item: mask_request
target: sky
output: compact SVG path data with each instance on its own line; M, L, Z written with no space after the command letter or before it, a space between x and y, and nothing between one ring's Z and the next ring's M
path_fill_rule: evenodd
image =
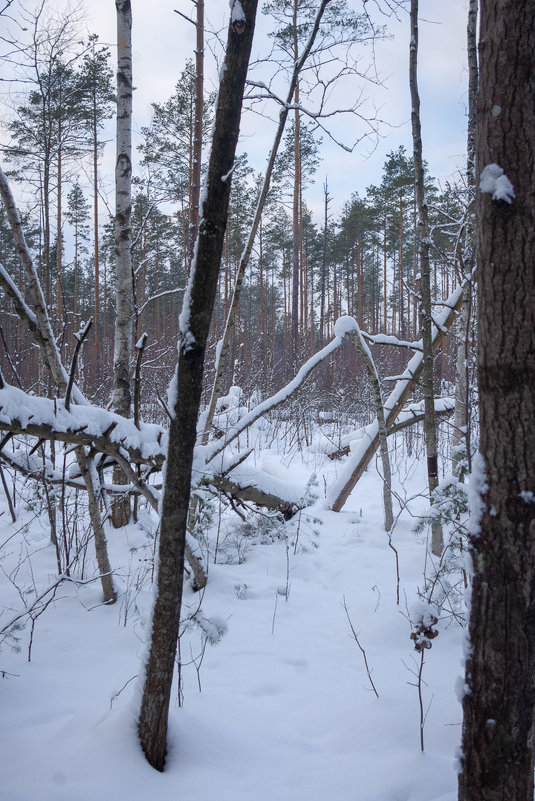
M333 210L339 210L354 191L363 192L368 185L379 183L386 155L403 144L410 153L412 149L408 68L409 16L401 11L398 18L377 17L377 21L386 24L390 39L376 42L376 69L384 85L363 84L356 79L347 79L341 90L340 107L349 105L362 89L384 123L380 127L378 142L364 139L350 154L324 137L321 152L322 160L313 183L307 190L305 200L317 218L322 215L323 185L327 179ZM466 0L420 0L419 82L421 98L424 158L428 161L431 174L444 183L463 169L466 137L466 90L467 76L465 46ZM194 12L193 0L132 0L133 27L134 113L134 146L140 141L139 130L150 121L151 103L165 101L172 93L187 59L194 57L195 27L176 13L175 8L188 16ZM266 118L254 113L244 113L239 150L246 152L256 171L262 170L271 146L275 125L272 121L277 115L277 109L265 106ZM116 27L114 4L108 0L94 0L85 4L88 32L97 32L102 42L110 45L114 70ZM227 0L205 0L206 27L226 37L229 8ZM332 121L333 130L348 145L364 131L359 121L346 117ZM208 35L206 50L206 89L216 88L217 68L213 54L215 37ZM266 52L268 20L258 11L253 57L257 58ZM103 171L113 178L114 155L111 143L104 160ZM111 123L105 136L112 142L115 129ZM349 0L350 7L360 11L361 3L357 0ZM370 48L363 50L364 59L369 57ZM260 70L254 77L263 77Z
M421 100L424 158L429 162L431 174L442 182L452 179L464 166L466 134L466 0L426 0L420 2L419 47L419 81ZM364 85L385 124L381 126L379 142L365 140L350 154L323 138L322 159L314 183L307 192L306 199L316 215L320 215L323 199L323 184L326 178L335 208L340 208L355 190L363 192L367 186L380 181L381 172L387 153L403 144L410 153L412 148L408 65L409 18L403 11L399 18L377 18L386 24L391 38L376 44L376 67L384 85L380 87ZM187 59L192 58L195 44L194 26L175 13L174 8L190 16L194 10L192 0L155 0L150 3L133 0L133 55L135 92L134 109L137 130L150 119L150 102L162 102L170 96ZM270 148L275 125L255 114L245 114L242 124L241 150L246 152L257 171L262 168ZM94 20L89 24L98 30L102 40L113 43L115 35L115 21L109 0L93 0L90 13ZM227 0L206 0L206 25L225 34L228 6ZM362 130L357 121L345 118L338 123L338 130L345 142L350 143ZM259 55L266 47L266 19L258 15L255 54ZM216 71L213 58L206 47L206 87L215 86ZM357 80L345 84L343 92L349 95L361 91ZM362 7L358 0L349 0L349 5L357 11ZM340 105L348 105L345 95Z

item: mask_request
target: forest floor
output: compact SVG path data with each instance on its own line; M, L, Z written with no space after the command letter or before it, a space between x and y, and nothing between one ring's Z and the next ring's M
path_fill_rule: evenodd
M462 711L454 689L460 673L464 631L447 616L438 623L439 635L426 652L423 670L424 754L420 750L420 708L416 680L421 658L412 646L409 614L425 581L427 536L414 534L415 517L426 506L423 497L416 498L398 519L391 539L399 555L399 605L397 601L396 560L382 523L381 483L374 466L369 468L341 514L321 510L321 500L284 526L258 522L245 526L227 512L219 529L218 562L213 565L213 550L219 522L217 511L211 523L212 552L208 584L201 600L188 586L185 606L192 614L202 602L202 610L181 637L182 687L173 689L167 767L162 775L148 766L137 744L135 722L139 688L137 676L144 649L144 627L151 602L150 575L154 520L143 511L138 525L106 532L121 597L112 608L101 605L98 583L60 585L54 600L34 623L30 663L28 651L32 629L28 619L0 649L0 801L326 801L453 801L456 797L456 756L461 730ZM44 516L19 508L19 521L12 526L3 494L0 499L1 564L0 627L16 615L36 590L53 582L56 562ZM424 491L423 466L415 464L402 478L406 496ZM362 653L353 636L345 607L365 654L378 698L372 690ZM226 626L226 633L217 644L203 646L205 639ZM296 481L304 470L295 461L289 466Z

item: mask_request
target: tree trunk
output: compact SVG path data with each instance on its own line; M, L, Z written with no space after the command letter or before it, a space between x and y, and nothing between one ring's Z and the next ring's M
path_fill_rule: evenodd
M424 395L425 409L424 431L426 446L428 482L431 504L433 504L433 493L438 485L437 433L434 398L432 323L432 306L429 249L429 224L427 203L425 197L420 114L420 103L417 79L418 31L418 0L411 0L410 87L412 106L411 118L412 126L415 178L415 189L418 211L418 233L420 253L421 293L421 320L423 352L422 386ZM443 537L440 523L432 522L432 553L438 557L443 553ZM400 303L402 302L401 281L400 277ZM400 251L400 276L402 267ZM400 321L402 314L400 307Z
M131 173L132 63L131 32L132 18L130 0L116 0L117 22L117 141L115 176L116 198L115 231L116 278L116 310L114 352L113 393L112 404L115 412L129 418L131 411L130 361L133 349L133 313L131 247ZM126 525L130 517L130 499L126 498L114 501L112 508L112 522L116 528ZM114 482L120 484L124 481L121 470L117 467L114 472Z
M322 346L325 338L325 323L326 289L327 255L328 229L328 221L329 217L328 210L330 199L328 192L327 176L324 185L324 223L323 236L322 259L321 287L320 310L319 334L320 346Z
M456 364L454 432L453 441L453 473L457 476L462 476L461 466L465 457L470 465L469 406L469 365L470 343L470 319L472 295L472 283L468 280L463 292L462 308L458 324L458 338ZM464 276L473 271L475 264L475 138L478 73L476 37L478 5L477 0L470 0L467 29L467 47L469 72L468 105L467 166L468 211L461 266Z
M189 228L189 258L191 263L193 257L194 247L197 236L199 221L199 210L201 179L202 149L204 92L204 0L196 0L196 39L195 62L196 69L195 78L195 97L193 143L193 161L191 179L192 184L191 191L191 202L189 212L190 221Z
M379 445L378 432L362 440L361 445L356 448L356 455L352 455L344 467L339 478L335 484L329 491L326 501L327 507L336 512L341 511L352 491L363 474L374 455ZM385 424L388 432L394 423L399 413L414 390L416 383L420 378L423 366L423 356L421 352L414 355L405 369L406 378L402 378L397 381L389 397L384 404L385 412ZM440 328L435 327L433 334L433 348L437 348L455 319L461 303L461 291L455 291L446 302L449 309L447 315L442 316L440 322Z
M99 334L100 318L100 287L99 264L99 248L98 231L99 225L98 202L98 140L97 117L96 92L93 88L92 105L92 136L93 140L92 145L93 152L92 156L93 164L93 227L94 249L94 303L93 344L94 350L93 363L97 364L98 355L100 347L100 338Z
M479 176L483 173L477 205L478 251L479 343L478 361L481 432L479 466L475 476L471 542L474 571L469 631L470 645L467 664L462 751L462 770L459 781L459 801L533 801L535 682L535 425L535 271L532 258L535 251L535 207L533 193L535 182L535 73L532 66L535 49L535 5L531 3L488 0L481 6L480 79L477 113L477 160Z
M56 334L59 338L63 334L60 341L64 344L65 334L63 330L64 325L63 302L62 269L62 150L59 146L57 158L57 201L56 224ZM61 121L60 124L60 136L61 134Z
M292 369L296 370L299 357L299 288L300 266L300 193L301 171L300 144L300 114L299 109L295 107L294 116L294 141L293 146L294 154L294 179L292 209L292 273L291 338ZM298 9L298 0L293 1L293 37L294 63L298 63L297 15ZM294 102L298 107L299 101L299 82L295 88Z
M163 770L166 756L167 722L179 627L187 521L190 496L192 460L196 437L196 427L201 395L206 344L215 297L226 228L231 181L228 177L233 165L238 137L243 94L254 29L257 0L243 0L232 7L226 54L219 92L211 154L209 162L206 192L199 229L197 251L180 320L181 336L177 374L174 380L174 407L170 430L160 529L159 563L156 598L153 613L150 648L146 669L138 727L141 745L149 763L158 770Z

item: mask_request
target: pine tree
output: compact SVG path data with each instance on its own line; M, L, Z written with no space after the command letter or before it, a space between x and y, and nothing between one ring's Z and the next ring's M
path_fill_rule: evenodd
M65 215L67 222L73 227L74 241L73 278L72 293L72 307L74 326L76 331L80 318L80 280L81 258L82 254L87 252L87 243L89 239L89 207L85 198L79 182L75 182L67 197L67 209Z

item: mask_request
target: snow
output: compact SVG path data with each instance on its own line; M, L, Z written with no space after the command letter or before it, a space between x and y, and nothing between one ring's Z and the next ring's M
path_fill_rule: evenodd
M352 317L347 315L343 315L337 319L334 326L334 330L335 336L342 338L352 332L358 332L358 326L356 320Z
M480 192L492 194L492 200L502 200L511 203L515 196L514 188L511 182L499 165L493 163L484 167L481 173L480 180Z
M229 4L231 11L231 24L239 21L245 21L246 17L242 6L239 0L230 0Z
M157 425L143 423L139 430L132 419L128 419L94 406L84 405L71 405L68 412L62 400L53 400L32 396L15 387L7 385L0 391L0 422L8 423L12 420L18 420L23 428L30 424L51 426L57 431L81 431L95 437L102 437L106 431L111 442L123 445L128 448L139 449L142 457L146 459L161 455L166 452L166 434L163 428Z
M250 460L231 471L230 478L244 488L250 486L256 487L266 493L274 495L288 502L301 505L306 489L306 482L297 480L293 472L278 463L278 470L274 470L274 465L266 456L262 456L259 470L250 465Z
M483 455L479 452L474 455L472 462L472 471L470 481L468 487L468 497L470 512L469 531L472 537L478 537L480 532L480 522L486 507L483 497L488 490L485 461Z
M218 440L206 447L205 456L207 463L220 453L230 442L249 427L263 414L281 404L292 395L307 378L317 365L340 347L345 337L354 328L349 328L340 335L336 334L332 341L306 361L301 367L293 379L284 387L272 396L257 405L240 419L239 422L230 427L222 440Z
M418 700L411 671L416 663L404 601L397 607L394 556L383 528L380 478L371 468L340 515L317 508L320 501L281 527L272 539L240 532L237 515L224 523L220 546L226 558L209 563L209 582L202 598L186 587L184 604L196 618L181 637L183 706L178 707L178 686L172 689L168 762L163 775L149 768L138 746L135 727L139 677L152 596L149 578L156 519L142 507L138 525L106 531L120 599L114 607L102 606L98 583L61 585L55 600L35 623L31 663L26 661L31 625L17 632L19 652L4 642L0 654L1 692L0 751L1 798L7 801L116 801L174 801L177 797L199 801L302 801L394 801L453 801L456 795L455 754L460 737L461 709L454 693L463 633L456 626L436 624L440 634L425 653L425 704L430 706L425 725L425 755L420 754ZM31 599L34 586L49 586L55 574L55 557L44 521L18 503L19 522L11 525L4 498L0 493L0 544L12 539L0 550L1 566L23 589L22 598ZM413 611L430 611L418 598L425 561L425 540L413 534L413 518L403 511L391 536L400 558L401 597ZM275 481L305 487L309 465L281 458L278 442L273 450L260 453L258 466ZM9 581L0 584L1 629L23 602ZM372 693L361 654L351 634L343 602L366 653L379 698ZM404 489L411 496L425 487L425 465L418 464ZM339 469L339 465L327 461L317 479L320 496ZM203 636L215 640L223 635L218 645L207 645L201 660Z

